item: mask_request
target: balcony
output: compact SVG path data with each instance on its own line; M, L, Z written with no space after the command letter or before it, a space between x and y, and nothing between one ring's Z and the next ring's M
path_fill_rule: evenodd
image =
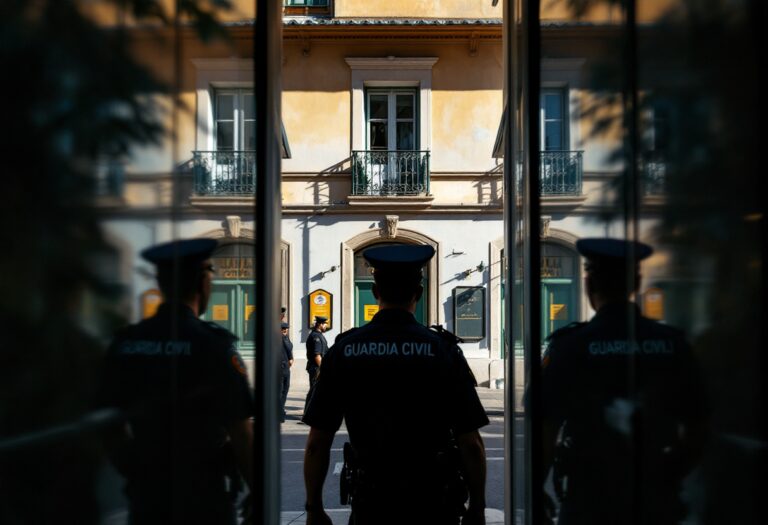
M583 151L541 151L540 156L540 190L542 196L580 196L582 192L583 170Z
M352 151L352 196L416 196L429 194L429 151L367 151Z
M254 195L255 191L256 163L256 156L255 151L194 151L192 160L193 182L193 190L195 195L204 196L225 196Z

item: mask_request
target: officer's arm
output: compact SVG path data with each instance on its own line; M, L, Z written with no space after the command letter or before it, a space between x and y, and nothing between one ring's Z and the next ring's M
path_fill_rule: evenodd
M249 488L252 489L253 473L253 424L249 418L231 423L227 427L228 432L231 440L234 453L238 468Z
M323 485L328 470L330 458L330 451L335 433L329 432L312 426L308 437L305 451L304 464L304 476L308 507L315 509L323 509L322 494Z
M484 444L479 432L476 430L457 436L457 442L460 453L465 475L466 475L469 492L469 513L483 515L485 510L486 458Z

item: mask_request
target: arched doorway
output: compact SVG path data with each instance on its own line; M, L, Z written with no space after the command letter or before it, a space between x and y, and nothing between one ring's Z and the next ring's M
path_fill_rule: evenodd
M439 263L441 251L439 242L419 232L399 226L393 234L385 229L365 231L341 243L341 331L357 326L358 306L362 302L358 300L356 290L357 275L360 275L360 281L368 280L372 288L372 277L369 270L366 277L364 271L356 263L356 255L362 255L364 250L375 245L386 244L406 244L429 245L435 249L436 254L425 267L425 287L422 302L424 312L423 317L425 325L432 325L441 323L438 294L440 267ZM363 305L368 304L365 295L362 299Z
M363 256L365 250L373 247L402 245L406 243L390 242L383 242L370 245L355 252L354 257L354 326L358 327L367 324L378 310L377 303L372 290L374 282L370 267ZM425 267L422 280L424 291L419 301L414 315L417 321L424 325L428 323L426 306L429 295L429 268Z
M252 244L240 243L225 243L220 246L213 255L212 260L215 270L211 296L207 310L202 318L220 325L233 333L239 338L238 347L239 351L252 352L254 348L254 329L252 319L256 308L253 282L254 248Z

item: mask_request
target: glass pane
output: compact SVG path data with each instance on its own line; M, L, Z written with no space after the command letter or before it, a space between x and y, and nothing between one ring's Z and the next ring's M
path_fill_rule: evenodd
M388 150L388 127L386 122L369 122L370 136L370 141L369 145L370 149L379 150Z
M563 144L562 129L562 121L545 121L545 140L544 149L548 151L555 150L561 150L566 149Z
M415 97L410 94L397 94L396 97L396 117L399 119L410 118L414 118L414 103Z
M543 95L545 103L544 105L545 115L546 119L562 119L562 94L558 93L548 93Z
M217 96L216 115L217 119L234 119L234 104L235 94L218 94Z
M369 112L368 119L388 119L388 94L369 94Z
M412 122L397 122L397 150L403 151L414 150L414 135L413 131L414 126Z
M234 149L234 122L218 122L216 128L216 144L217 150L223 151L225 150L229 151Z
M255 119L255 98L253 94L244 94L243 97L243 110L245 119Z
M256 123L253 121L248 121L244 123L244 132L242 149L252 151L256 149Z

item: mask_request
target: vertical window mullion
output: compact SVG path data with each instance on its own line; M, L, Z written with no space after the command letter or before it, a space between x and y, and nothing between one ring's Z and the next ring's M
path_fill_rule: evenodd
M397 131L396 104L396 92L393 90L388 90L388 111L387 120L388 132L387 149L391 151L397 149L397 144L396 135Z

